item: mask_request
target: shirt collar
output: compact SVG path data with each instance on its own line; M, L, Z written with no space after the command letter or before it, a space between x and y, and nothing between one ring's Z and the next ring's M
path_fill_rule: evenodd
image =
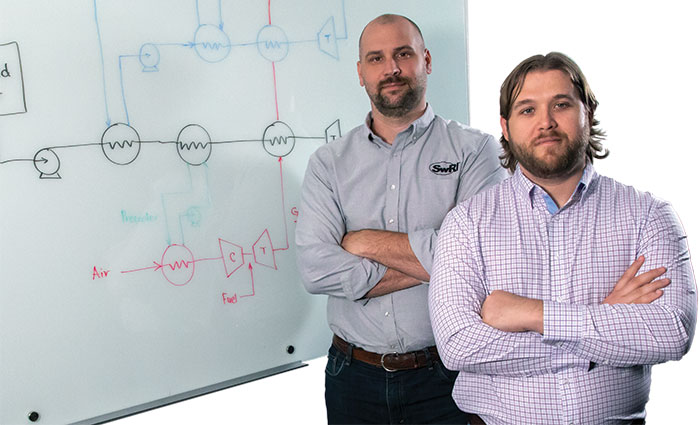
M551 202L546 202L546 197L550 198L546 192L540 187L527 178L522 172L518 163L513 178L516 191L529 199L530 205L533 209L537 193L543 197L548 209L552 214L557 212L557 208L552 207L556 205L551 198ZM589 188L598 175L591 163L587 163L577 187L571 198L572 201L581 200L587 193Z
M418 118L410 124L407 128L397 135L396 140L401 140L404 134L408 134L407 142L413 142L422 136L427 130L433 121L435 116L430 104L428 103L424 113ZM372 116L370 111L366 117L362 131L367 139L375 144L382 145L384 144L383 140L371 130Z

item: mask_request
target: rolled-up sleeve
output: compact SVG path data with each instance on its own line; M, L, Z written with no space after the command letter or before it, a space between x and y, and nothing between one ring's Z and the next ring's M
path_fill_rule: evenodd
M373 261L350 254L342 248L341 243L346 230L343 214L337 195L336 179L332 178L333 173L331 161L323 161L323 150L319 150L310 158L302 186L301 203L295 236L298 268L307 291L314 294L322 294L356 300L361 298L383 278L387 267Z

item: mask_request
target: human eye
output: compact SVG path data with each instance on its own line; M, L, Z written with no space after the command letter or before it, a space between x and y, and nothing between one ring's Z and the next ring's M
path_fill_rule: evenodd
M520 109L519 112L520 115L530 115L534 112L534 108L532 107L527 107Z
M412 52L409 50L401 50L396 54L397 58L402 59L406 59L411 57L412 56Z
M367 61L370 63L380 63L382 59L383 58L379 55L372 55L367 58Z
M570 102L564 101L562 101L557 103L553 106L557 109L565 109L570 107L571 106Z

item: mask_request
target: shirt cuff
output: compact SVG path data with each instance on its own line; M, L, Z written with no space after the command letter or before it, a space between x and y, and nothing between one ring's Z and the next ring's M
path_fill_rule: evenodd
M351 300L356 301L363 298L384 276L387 270L387 267L379 263L363 258L362 257L361 264L354 269L349 278L343 282L342 286L345 297Z
M423 229L414 231L408 233L409 242L412 250L418 260L427 273L430 275L432 274L434 248L436 245L438 235L436 230L432 229Z
M544 301L544 332L542 342L546 344L562 347L564 345L568 346L577 344L586 336L587 330L591 320L586 306L579 304L572 304L550 301Z

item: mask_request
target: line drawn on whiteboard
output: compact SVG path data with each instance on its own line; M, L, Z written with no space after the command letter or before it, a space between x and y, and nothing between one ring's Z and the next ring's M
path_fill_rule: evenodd
M134 161L140 152L142 142L136 130L130 125L131 121L127 101L127 88L124 81L124 59L136 58L141 62L142 72L158 72L161 55L159 46L172 46L193 49L201 59L207 62L217 62L225 59L233 46L256 46L259 54L272 63L275 110L276 121L280 121L276 69L275 62L285 59L289 52L289 46L293 44L316 42L321 52L339 60L337 40L348 40L345 5L344 0L340 0L344 35L338 36L335 26L335 16L330 16L321 26L314 39L296 40L288 40L286 33L281 27L272 24L271 1L267 2L268 25L263 25L258 32L255 42L231 44L229 36L223 31L224 27L222 2L219 0L214 11L209 13L211 18L207 24L202 19L202 5L199 0L195 1L197 24L192 40L188 42L171 43L149 42L141 45L137 54L119 54L117 60L120 92L125 121L113 125L109 107L104 49L97 0L93 0L94 18L99 50L105 108L105 121L107 128L102 136L102 150L109 161L117 165L127 165ZM41 179L60 179L59 169L60 161L55 151L48 152L53 148L45 148L36 153L34 158L21 158L0 160L0 165L15 162L26 162L33 161ZM214 142L208 136L208 142L178 144L178 154L187 164L196 165L204 163L210 157L212 144L236 142L245 140ZM290 129L286 130L291 134L291 148L284 149L289 143L289 135L273 136L269 140L263 137L263 146L267 152L274 156L284 156L290 153L297 138ZM52 149L93 145L91 144L56 146ZM18 46L16 42L1 46L14 45L19 56ZM280 136L283 144L274 147ZM275 123L266 130L275 131ZM326 143L329 138L326 129ZM170 142L153 141L165 144Z
M227 58L231 51L232 46L228 35L220 28L213 25L205 24L198 27L195 32L192 44L197 55L203 60L210 63L215 63L220 62Z
M190 41L176 42L149 42L141 45L138 53L123 53L118 56L118 65L120 89L126 124L131 124L126 95L127 89L124 83L124 67L121 59L130 58L138 58L142 66L141 72L158 72L161 55L158 46L176 46L192 49L202 61L212 64L222 62L229 57L233 47L242 47L255 46L259 54L272 64L276 119L280 119L277 87L276 68L275 63L282 61L288 56L291 45L305 43L316 43L320 52L336 60L340 61L338 40L348 40L344 0L341 0L341 5L344 36L338 36L335 26L335 17L331 16L321 25L314 38L299 40L289 40L284 29L272 23L271 12L271 1L267 1L268 23L259 29L254 42L232 43L230 37L224 30L221 0L217 8L212 14L216 19L210 19L211 23L202 23L202 4L196 0L197 26ZM111 124L108 105L107 86L103 47L97 8L97 0L94 0L95 20L102 63L102 70L107 120L107 125Z
M276 251L289 250L289 240L283 178L283 157L278 158L279 165L282 205L282 219L284 223L285 241L285 247L275 248L269 231L266 227L252 245L250 252L246 252L242 246L219 237L218 241L220 257L195 259L194 255L184 243L178 244L169 243L162 256L160 262L152 260L153 266L121 271L122 274L149 270L160 271L165 279L174 286L184 286L193 280L196 262L206 261L221 260L226 278L230 277L246 264L245 258L252 256L252 261L247 262L250 273L251 294L239 295L240 299L254 295L254 285L253 264L277 270ZM169 209L165 204L165 193L163 197L164 209ZM289 211L294 215L296 206ZM179 193L187 196L190 192ZM239 297L236 292L235 299Z
M211 206L211 198L209 190L208 170L207 166L199 167L188 165L187 170L188 170L190 186L186 190L178 192L166 193L161 194L161 202L163 206L163 212L167 235L167 243L170 244L174 241L184 244L185 240L183 222L187 221L190 227L198 227L201 221L201 209L206 208Z
M273 248L273 251L277 251L288 250L290 246L289 243L289 235L287 217L287 210L286 206L284 185L283 168L282 164L284 159L280 156L278 160L279 164L280 183L281 193L281 200L282 210L281 219L284 224L285 238L285 248ZM271 239L270 242L271 245Z
M195 124L189 124L180 131L177 137L177 152L181 159L190 165L198 166L208 161L212 151L211 138L208 132L202 126Z
M133 162L137 157L140 152L141 146L141 142L139 134L134 128L127 124L121 123L117 123L108 127L104 132L101 138L101 148L106 158L111 162L117 165L127 165Z
M182 244L169 244L162 254L159 261L152 260L152 266L119 271L123 274L149 271L160 272L165 280L172 285L180 287L190 284L194 277L197 263L208 261L220 261L223 266L223 273L227 279L240 270L246 265L250 273L250 290L244 294L235 296L242 298L255 295L253 268L253 264L274 270L278 270L275 251L281 250L273 247L268 228L264 229L255 242L251 245L251 252L245 252L243 247L218 237L219 251L221 255L217 257L195 258L193 252L186 246ZM252 261L246 261L245 257L252 257Z
M319 53L340 61L338 40L348 40L344 0L341 0L343 34L338 33L336 25L341 19L332 15L321 20L313 37L289 38L285 29L272 22L271 0L267 2L268 22L260 28L253 42L231 42L231 35L224 30L224 25L221 0L217 2L217 19L203 20L200 1L195 1L197 21L190 41L137 43L138 51L124 51L108 56L116 66L106 65L102 31L97 0L93 0L95 26L98 40L104 99L105 129L98 142L67 144L42 148L31 158L0 160L0 165L30 161L38 173L40 179L61 179L61 161L58 150L68 151L75 148L99 147L109 163L125 167L133 163L147 145L173 145L180 159L187 164L191 187L188 192L160 193L168 244L159 261L153 261L154 266L142 269L121 272L126 273L150 269L161 272L166 281L175 286L185 286L194 278L196 262L222 260L227 279L247 263L250 274L250 291L236 293L236 299L255 295L253 265L278 270L276 252L289 250L288 214L297 218L298 212L295 206L287 211L284 187L283 159L292 153L298 140L323 140L327 143L341 136L339 118L325 128L323 136L296 136L288 124L280 119L276 63L283 61L291 54L294 45L316 43ZM142 140L132 121L127 99L135 103L136 90L129 91L129 76L137 69L144 73L157 73L162 71L162 55L193 53L204 62L213 63L222 62L229 57L234 48L254 47L260 56L271 63L276 119L265 128L260 139L214 140L204 127L193 122L180 129L176 140ZM196 258L186 245L184 226L198 227L212 203L208 187L208 162L216 145L259 142L269 155L278 159L281 189L281 204L284 239L274 245L269 230L265 229L246 253L240 245L219 238L220 258ZM12 67L0 61L0 76L13 75ZM224 244L234 248L226 261L223 251ZM122 104L110 110L109 96ZM123 108L122 121L112 122L113 114L121 114ZM108 89L108 75L114 89L112 94ZM236 252L238 264L232 261L231 253ZM8 93L0 84L0 97Z
M173 285L178 286L183 286L190 282L194 275L196 263L192 252L185 245L172 244L167 247L161 258L160 263L156 263L156 271L160 270L167 281Z
M34 166L40 174L40 179L59 179L61 178L57 171L60 169L60 160L53 150L49 148L40 150L36 153L33 159Z
M100 27L99 23L98 16L97 0L93 0L94 18L96 26L101 65L101 69L103 88L103 92L105 107L105 123L108 128L111 124L111 120L108 102L107 88L106 71L104 56L103 46Z
M286 156L291 153L295 145L295 137L290 127L282 121L275 121L265 129L261 140L265 151L271 155L280 158Z
M139 51L138 59L141 63L143 67L142 72L157 72L160 61L160 52L158 48L155 44L151 43L147 43L142 45Z
M143 145L155 144L166 145L174 145L180 159L189 165L196 166L203 165L210 159L214 145L221 145L241 143L260 143L269 155L279 158L289 155L293 150L297 140L319 141L323 140L327 143L341 137L340 122L338 118L325 129L325 136L296 136L288 125L282 121L276 121L265 128L262 138L256 139L241 139L213 141L205 128L197 124L189 124L182 128L178 134L177 140L171 141L145 141L141 139L136 129L125 123L116 123L109 126L103 133L98 143L88 143L54 146L43 148L35 153L34 158L17 158L0 161L0 165L16 162L33 162L34 166L39 173L39 179L60 179L60 159L55 151L59 149L63 150L96 146L100 146L104 155L109 162L115 165L125 166L134 162L140 154Z
M19 46L18 42L14 41L6 44L0 44L0 116L22 114L27 112L23 72L22 67Z

